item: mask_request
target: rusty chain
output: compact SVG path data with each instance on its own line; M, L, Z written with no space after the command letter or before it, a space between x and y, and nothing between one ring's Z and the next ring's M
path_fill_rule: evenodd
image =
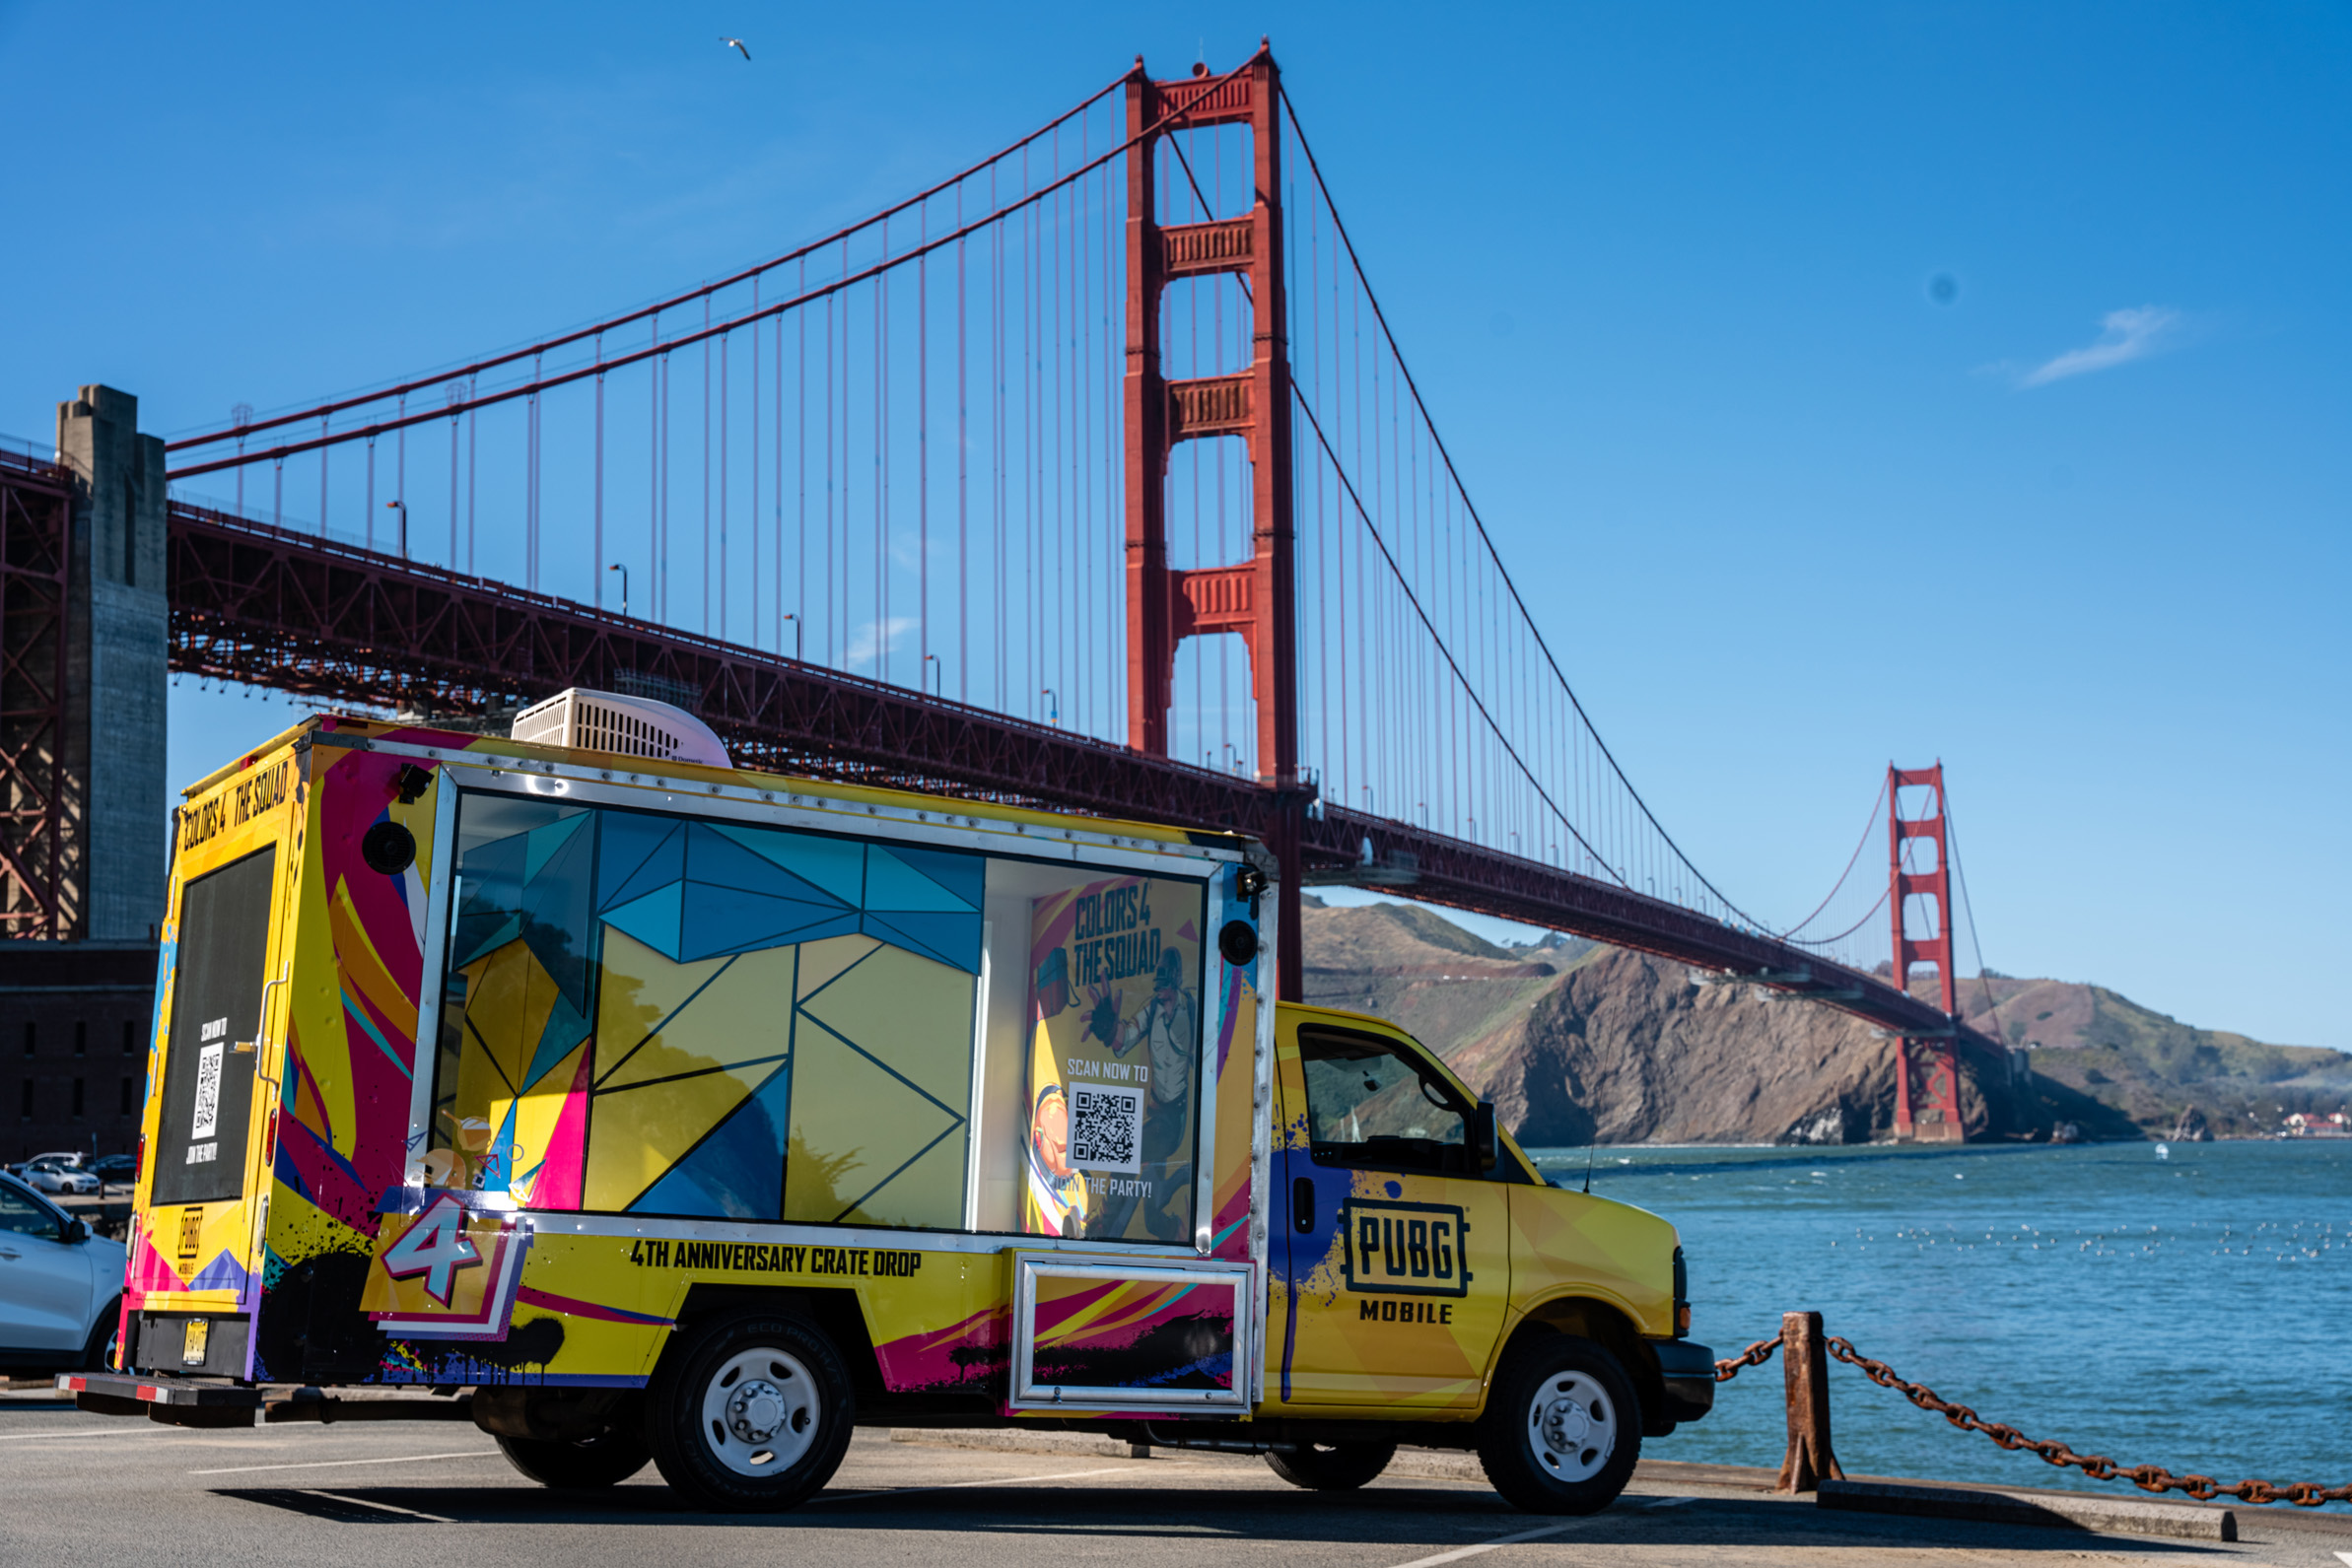
M2286 1501L2300 1507L2318 1507L2329 1501L2352 1501L2352 1483L2330 1488L2308 1482L2283 1486L2253 1478L2229 1486L2219 1485L2212 1477L2196 1474L2178 1476L2158 1466L2121 1466L2103 1455L2078 1455L2060 1441L2030 1439L2011 1426L1983 1421L1968 1406L1943 1399L1926 1387L1903 1380L1884 1363L1861 1355L1842 1337L1825 1336L1828 1353L1854 1366L1877 1385L1899 1391L1919 1407L1943 1415L1953 1426L1981 1433L2005 1450L2033 1452L2053 1466L2075 1466L2096 1479L2123 1478L2150 1493L2179 1490L2202 1502L2226 1495L2253 1505ZM1723 1369L1763 1360L1753 1345L1741 1361L1717 1363L1718 1381L1731 1375Z
M1717 1382L1728 1381L1747 1367L1760 1365L1770 1358L1781 1346L1781 1336L1776 1335L1753 1343L1737 1356L1714 1362L1714 1377Z

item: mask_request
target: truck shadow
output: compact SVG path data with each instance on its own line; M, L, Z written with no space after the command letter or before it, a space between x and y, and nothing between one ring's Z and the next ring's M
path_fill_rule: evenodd
M1626 1498L1600 1515L1565 1520L1523 1514L1482 1489L1380 1487L1328 1495L1214 1485L1025 1487L1015 1481L982 1488L921 1487L830 1490L796 1510L773 1515L713 1515L687 1507L659 1484L626 1485L604 1492L567 1494L522 1487L339 1486L312 1488L219 1488L212 1494L324 1522L391 1529L456 1525L471 1529L578 1525L754 1530L781 1535L872 1535L883 1533L1074 1536L1290 1544L1362 1544L1405 1555L1442 1552L1555 1526L1548 1544L1867 1549L1941 1545L2014 1554L2078 1556L2091 1538L2103 1555L2230 1555L2195 1543L1999 1525L1817 1511L1805 1505L1732 1498Z

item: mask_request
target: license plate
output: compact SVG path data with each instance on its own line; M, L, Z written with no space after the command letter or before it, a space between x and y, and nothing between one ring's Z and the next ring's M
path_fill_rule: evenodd
M205 1361L209 1337L209 1320L200 1318L188 1320L185 1325L182 1361L184 1365L200 1365Z

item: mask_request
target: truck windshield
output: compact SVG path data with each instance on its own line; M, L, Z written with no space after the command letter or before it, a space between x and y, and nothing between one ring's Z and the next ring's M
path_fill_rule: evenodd
M1370 1034L1312 1029L1299 1034L1313 1155L1319 1163L1421 1172L1474 1174L1468 1150L1469 1110L1455 1090L1402 1044Z

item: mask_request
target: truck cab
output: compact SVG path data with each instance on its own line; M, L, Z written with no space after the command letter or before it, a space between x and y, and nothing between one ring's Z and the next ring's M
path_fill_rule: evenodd
M521 1470L553 1485L612 1484L652 1462L674 1487L712 1509L787 1508L822 1489L859 1422L1037 1426L1117 1432L1152 1445L1253 1452L1305 1487L1364 1485L1402 1442L1475 1449L1503 1496L1537 1512L1590 1512L1622 1490L1642 1443L1707 1411L1713 1363L1690 1330L1684 1263L1672 1225L1632 1207L1551 1187L1441 1057L1378 1017L1277 1002L1268 858L1247 840L740 770L690 716L642 699L568 692L496 738L329 716L308 721L196 784L179 812L116 1368L61 1379L85 1408L199 1426L336 1419L340 1387L417 1385L448 1398L405 1408L479 1425Z

